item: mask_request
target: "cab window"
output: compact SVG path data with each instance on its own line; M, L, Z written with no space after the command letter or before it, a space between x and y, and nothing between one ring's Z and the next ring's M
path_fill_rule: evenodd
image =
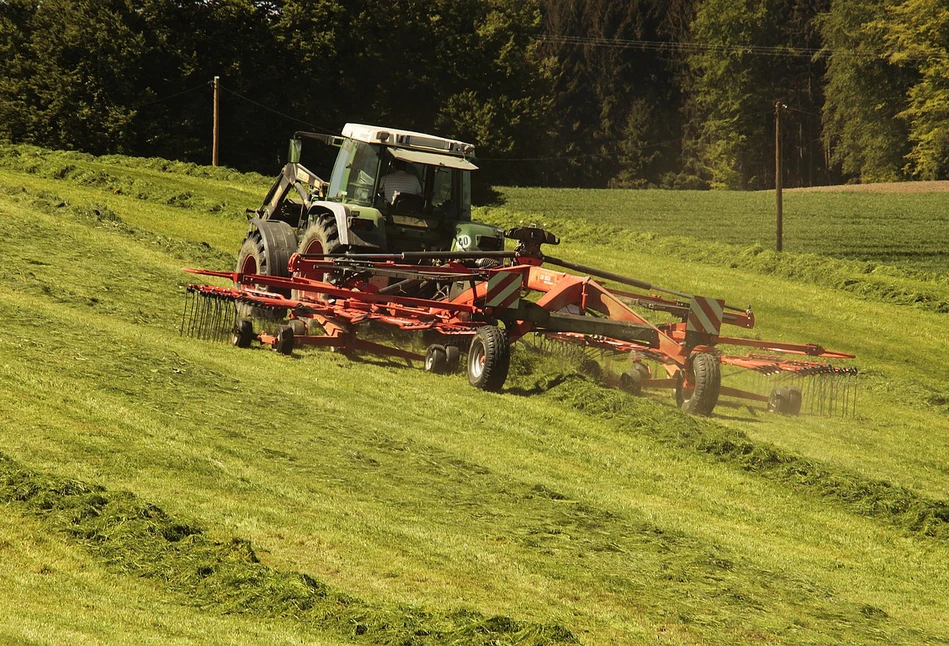
M372 204L373 194L379 167L379 155L377 149L369 144L346 139L343 144L331 176L328 195L329 199L368 206Z

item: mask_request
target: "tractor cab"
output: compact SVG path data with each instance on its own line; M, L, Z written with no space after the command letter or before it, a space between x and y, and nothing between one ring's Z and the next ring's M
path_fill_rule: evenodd
M343 130L339 152L327 187L326 200L377 210L384 220L390 248L413 249L449 248L456 223L471 221L471 173L478 168L467 158L475 151L472 144L414 132L348 123Z

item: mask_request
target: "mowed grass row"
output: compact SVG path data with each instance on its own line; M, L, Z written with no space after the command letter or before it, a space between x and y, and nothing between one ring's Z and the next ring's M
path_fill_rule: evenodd
M466 607L540 624L562 624L584 643L743 643L766 638L783 643L921 642L945 638L945 542L847 512L842 504L673 443L658 428L713 434L718 424L693 420L652 399L634 400L570 380L544 397L492 396L469 389L462 376L439 378L382 361L352 361L316 351L291 360L265 351L244 351L177 337L181 256L211 262L228 256L227 243L200 251L223 223L214 215L113 194L105 224L83 207L107 198L99 189L54 181L46 188L69 196L70 206L57 207L31 192L3 201L2 221L15 232L5 253L20 274L3 289L2 450L33 469L128 490L225 540L234 535L250 539L264 562L282 570L306 572L384 609L407 603L433 611ZM898 446L885 424L861 439L859 426L879 414L897 416L907 403L883 398L875 411L854 421L745 419L724 421L751 433L768 433L808 446L798 434L825 435L840 448L826 466L891 479L938 498L939 448L916 464L898 467L906 453L863 463L852 441L868 441L871 449ZM46 641L57 642L70 629L94 642L94 628L75 619L83 606L67 603ZM602 249L564 248L565 255L614 264L625 272L656 260L612 258ZM796 332L791 295L774 305L774 323L789 335ZM734 291L755 278L717 269L702 279ZM167 626L129 627L127 644L167 634ZM922 424L940 420L938 406L900 432L925 442ZM869 358L885 381L895 359L869 349ZM834 331L837 309L827 308L817 333ZM881 304L887 314L914 317L926 314ZM4 184L30 183L30 176L4 176ZM284 632L296 629L291 619L274 619ZM70 543L58 535L47 538L60 550ZM683 267L681 278L687 285L697 267ZM777 279L763 289L793 287ZM25 636L14 620L7 634ZM146 580L158 599L165 588ZM187 241L168 232L188 230ZM913 381L926 367L914 365Z

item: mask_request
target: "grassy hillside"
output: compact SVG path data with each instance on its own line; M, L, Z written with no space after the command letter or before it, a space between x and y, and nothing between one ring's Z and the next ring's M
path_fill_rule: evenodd
M943 282L914 272L789 255L768 260L744 248L650 237L620 221L591 223L584 213L552 216L548 224L565 237L558 255L634 275L658 284L754 304L763 336L856 351L866 375L856 418L780 417L723 406L712 419L690 418L670 406L667 392L634 399L563 368L529 370L536 358L518 353L510 386L500 396L471 389L462 376L440 377L391 361L308 350L287 358L265 350L244 350L178 336L186 265L228 269L245 230L243 208L257 206L268 180L211 169L8 148L0 155L0 211L6 279L0 286L0 501L0 552L8 566L0 577L0 606L17 609L0 617L0 643L505 643L534 644L949 643L949 505L945 486L949 404ZM925 287L932 300L907 303L875 283ZM509 206L480 214L500 224L522 216Z

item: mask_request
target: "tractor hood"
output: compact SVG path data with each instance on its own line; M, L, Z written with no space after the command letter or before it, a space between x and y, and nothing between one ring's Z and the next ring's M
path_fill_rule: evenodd
M473 171L479 169L476 165L465 159L453 156L398 148L387 148L393 157L407 162L432 166L437 166L469 171Z

